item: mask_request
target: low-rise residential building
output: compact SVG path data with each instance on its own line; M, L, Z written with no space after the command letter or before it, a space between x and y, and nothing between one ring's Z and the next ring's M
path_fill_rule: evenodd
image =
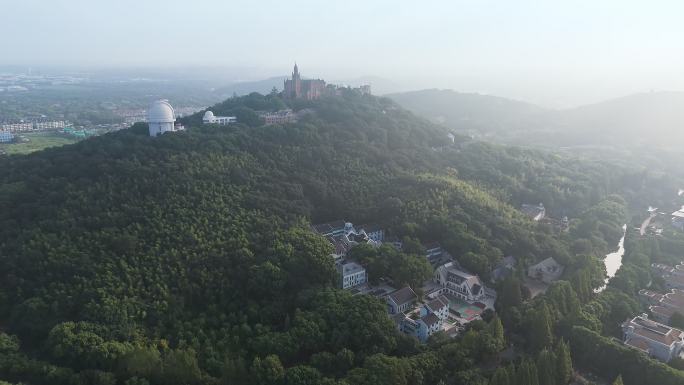
M438 331L442 330L443 324L442 320L433 313L429 313L424 316L420 317L416 322L417 326L416 331L416 337L422 342L426 342L429 337Z
M433 280L442 287L440 294L450 294L469 302L479 301L486 296L483 284L479 277L461 270L452 261L437 268L434 273Z
M394 314L403 313L411 309L416 301L418 300L418 297L414 291L408 286L403 288L395 291L387 296L388 311L390 314Z
M507 277L512 274L515 268L517 261L515 257L511 256L505 256L497 265L491 272L491 278L494 282L505 279Z
M290 108L285 110L281 110L274 112L262 111L258 112L258 116L264 120L264 125L283 124L294 122L298 121L297 120L297 116Z
M528 276L532 278L536 279L548 284L559 279L564 271L564 266L555 261L556 260L550 257L528 268Z
M383 242L384 238L385 232L383 227L377 224L365 224L361 226L360 225L359 229L365 232L371 240L378 242Z
M22 122L8 122L0 124L0 130L12 132L21 132L32 131L34 130L32 122L26 122L20 121Z
M647 315L643 314L625 322L622 325L624 343L628 346L644 352L645 353L664 362L668 362L673 358L678 356L684 347L684 332L678 329L670 327L652 320L648 319Z
M347 289L366 283L367 280L366 271L361 265L357 263L352 261L341 263L337 266L338 271L341 275L341 285L343 289Z
M422 342L426 342L429 337L435 333L444 329L444 321L449 317L449 302L447 298L441 296L423 304L418 308L414 308L412 304L407 310L394 314L392 318L400 331L416 337Z
M421 317L431 313L436 315L440 320L446 320L449 314L449 302L447 298L443 296L438 296L438 297L429 301L422 306L421 311Z
M65 121L59 120L55 121L45 120L39 120L41 121L36 121L34 124L34 129L37 130L42 130L61 129L65 128L69 123Z
M433 268L440 266L453 261L453 257L444 249L441 246L438 242L432 242L423 245L426 250L426 258Z
M541 202L537 205L531 204L521 204L521 210L524 214L530 218L535 221L539 221L545 217L546 213L544 206Z
M341 220L328 223L320 224L311 226L313 231L325 237L334 246L335 250L332 255L337 258L341 258L345 256L348 251L354 246L358 244L366 243L376 247L381 245L381 241L377 240L379 231L384 234L384 230L375 230L374 237L369 236L363 228L356 229L352 223Z
M340 220L327 223L312 225L312 230L317 233L323 236L336 236L344 234L347 231L353 230L353 225L350 223L343 220Z

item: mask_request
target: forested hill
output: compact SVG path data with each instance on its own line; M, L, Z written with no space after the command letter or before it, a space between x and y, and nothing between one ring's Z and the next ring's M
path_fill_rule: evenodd
M465 133L479 138L520 145L551 146L606 146L623 147L655 145L659 148L679 151L678 143L683 139L680 128L684 122L684 92L653 92L636 94L570 109L545 109L532 104L494 96L433 89L387 95L404 107L433 121L443 124L456 132Z
M0 185L0 321L0 341L0 379L33 384L405 384L484 384L504 340L498 319L486 325L476 323L466 339L438 341L427 347L396 331L381 302L369 296L353 296L338 289L328 241L310 232L309 223L338 219L382 224L390 234L414 245L438 240L462 265L486 278L493 266L509 253L530 262L551 256L568 265L568 275L584 286L603 284L592 258L604 252L619 239L625 201L610 194L620 190L628 200L644 193L644 186L671 182L638 170L628 170L526 150L486 145L457 137L453 144L444 129L416 117L386 99L351 94L290 105L297 110L309 109L296 124L261 126L258 120L227 127L197 125L197 116L188 119L189 130L150 139L145 125L29 155L1 159ZM514 208L523 202L546 202L550 215L577 217L569 234L561 236L528 220ZM217 115L236 111L253 118L257 109L277 109L285 105L277 96L252 94L211 107ZM395 284L418 283L430 276L423 256L418 252L397 257ZM505 320L512 333L525 333L524 311L515 309L519 317ZM532 358L541 346L529 345ZM563 355L563 343L553 346Z

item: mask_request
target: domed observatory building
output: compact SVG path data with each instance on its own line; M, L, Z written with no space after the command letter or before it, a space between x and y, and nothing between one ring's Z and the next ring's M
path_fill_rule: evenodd
M215 116L211 110L207 110L203 117L203 124L211 124L226 125L237 122L237 118L233 116Z
M166 132L171 132L183 130L184 128L181 124L176 122L174 109L167 100L157 100L151 104L148 110L148 119L149 133L151 137L155 137Z

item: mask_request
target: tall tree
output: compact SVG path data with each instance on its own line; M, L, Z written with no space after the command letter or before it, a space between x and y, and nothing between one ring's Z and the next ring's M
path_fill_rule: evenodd
M568 384L572 377L572 371L573 371L571 355L570 350L568 345L565 341L561 339L556 346L555 350L556 362L556 367L555 371L556 375L556 383L559 385L564 385Z

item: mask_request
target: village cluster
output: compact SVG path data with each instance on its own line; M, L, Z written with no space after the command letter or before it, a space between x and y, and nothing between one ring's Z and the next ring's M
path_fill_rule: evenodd
M674 314L684 314L684 261L674 267L656 263L652 264L651 269L654 277L658 277L663 280L666 288L671 290L664 294L649 290L643 289L639 291L639 299L644 305L648 306L652 319L646 314L638 315L622 324L625 345L641 351L664 362L668 362L684 353L684 332L671 326Z
M332 256L340 276L341 288L349 290L356 295L371 295L384 300L387 304L388 313L395 322L398 329L414 336L424 342L434 333L443 330L450 334L456 334L464 324L478 318L485 309L493 309L496 296L494 290L487 288L478 276L467 272L459 266L456 260L437 243L425 244L426 253L425 257L435 269L432 279L426 281L420 289L422 298L409 286L396 288L388 278L381 277L378 285L370 285L365 267L357 262L348 258L347 253L356 245L364 243L377 247L387 242L401 251L403 243L396 239L387 238L384 229L375 224L356 226L343 220L311 226L313 231L327 238L334 248Z
M377 285L371 285L366 269L358 262L348 257L348 252L357 244L368 244L377 248L384 243L401 250L403 246L400 240L388 237L381 226L374 224L366 224L357 226L343 220L333 222L313 225L311 230L327 239L333 245L332 256L339 274L341 288L349 291L355 295L371 295L386 302L388 314L395 323L398 330L413 336L424 342L432 335L441 330L452 336L458 334L466 324L481 317L483 312L487 310L493 311L497 293L487 286L478 275L470 273L459 264L457 260L436 242L424 244L425 258L434 269L432 278L424 282L420 288L413 288L409 286L396 287L389 277L379 277ZM545 288L552 282L560 278L564 268L552 258L548 258L528 268L528 279ZM492 281L500 280L512 273L516 266L516 258L507 255L491 273ZM542 210L541 216L537 209L534 213L523 210L531 219L539 221L544 217L543 207L534 206Z

